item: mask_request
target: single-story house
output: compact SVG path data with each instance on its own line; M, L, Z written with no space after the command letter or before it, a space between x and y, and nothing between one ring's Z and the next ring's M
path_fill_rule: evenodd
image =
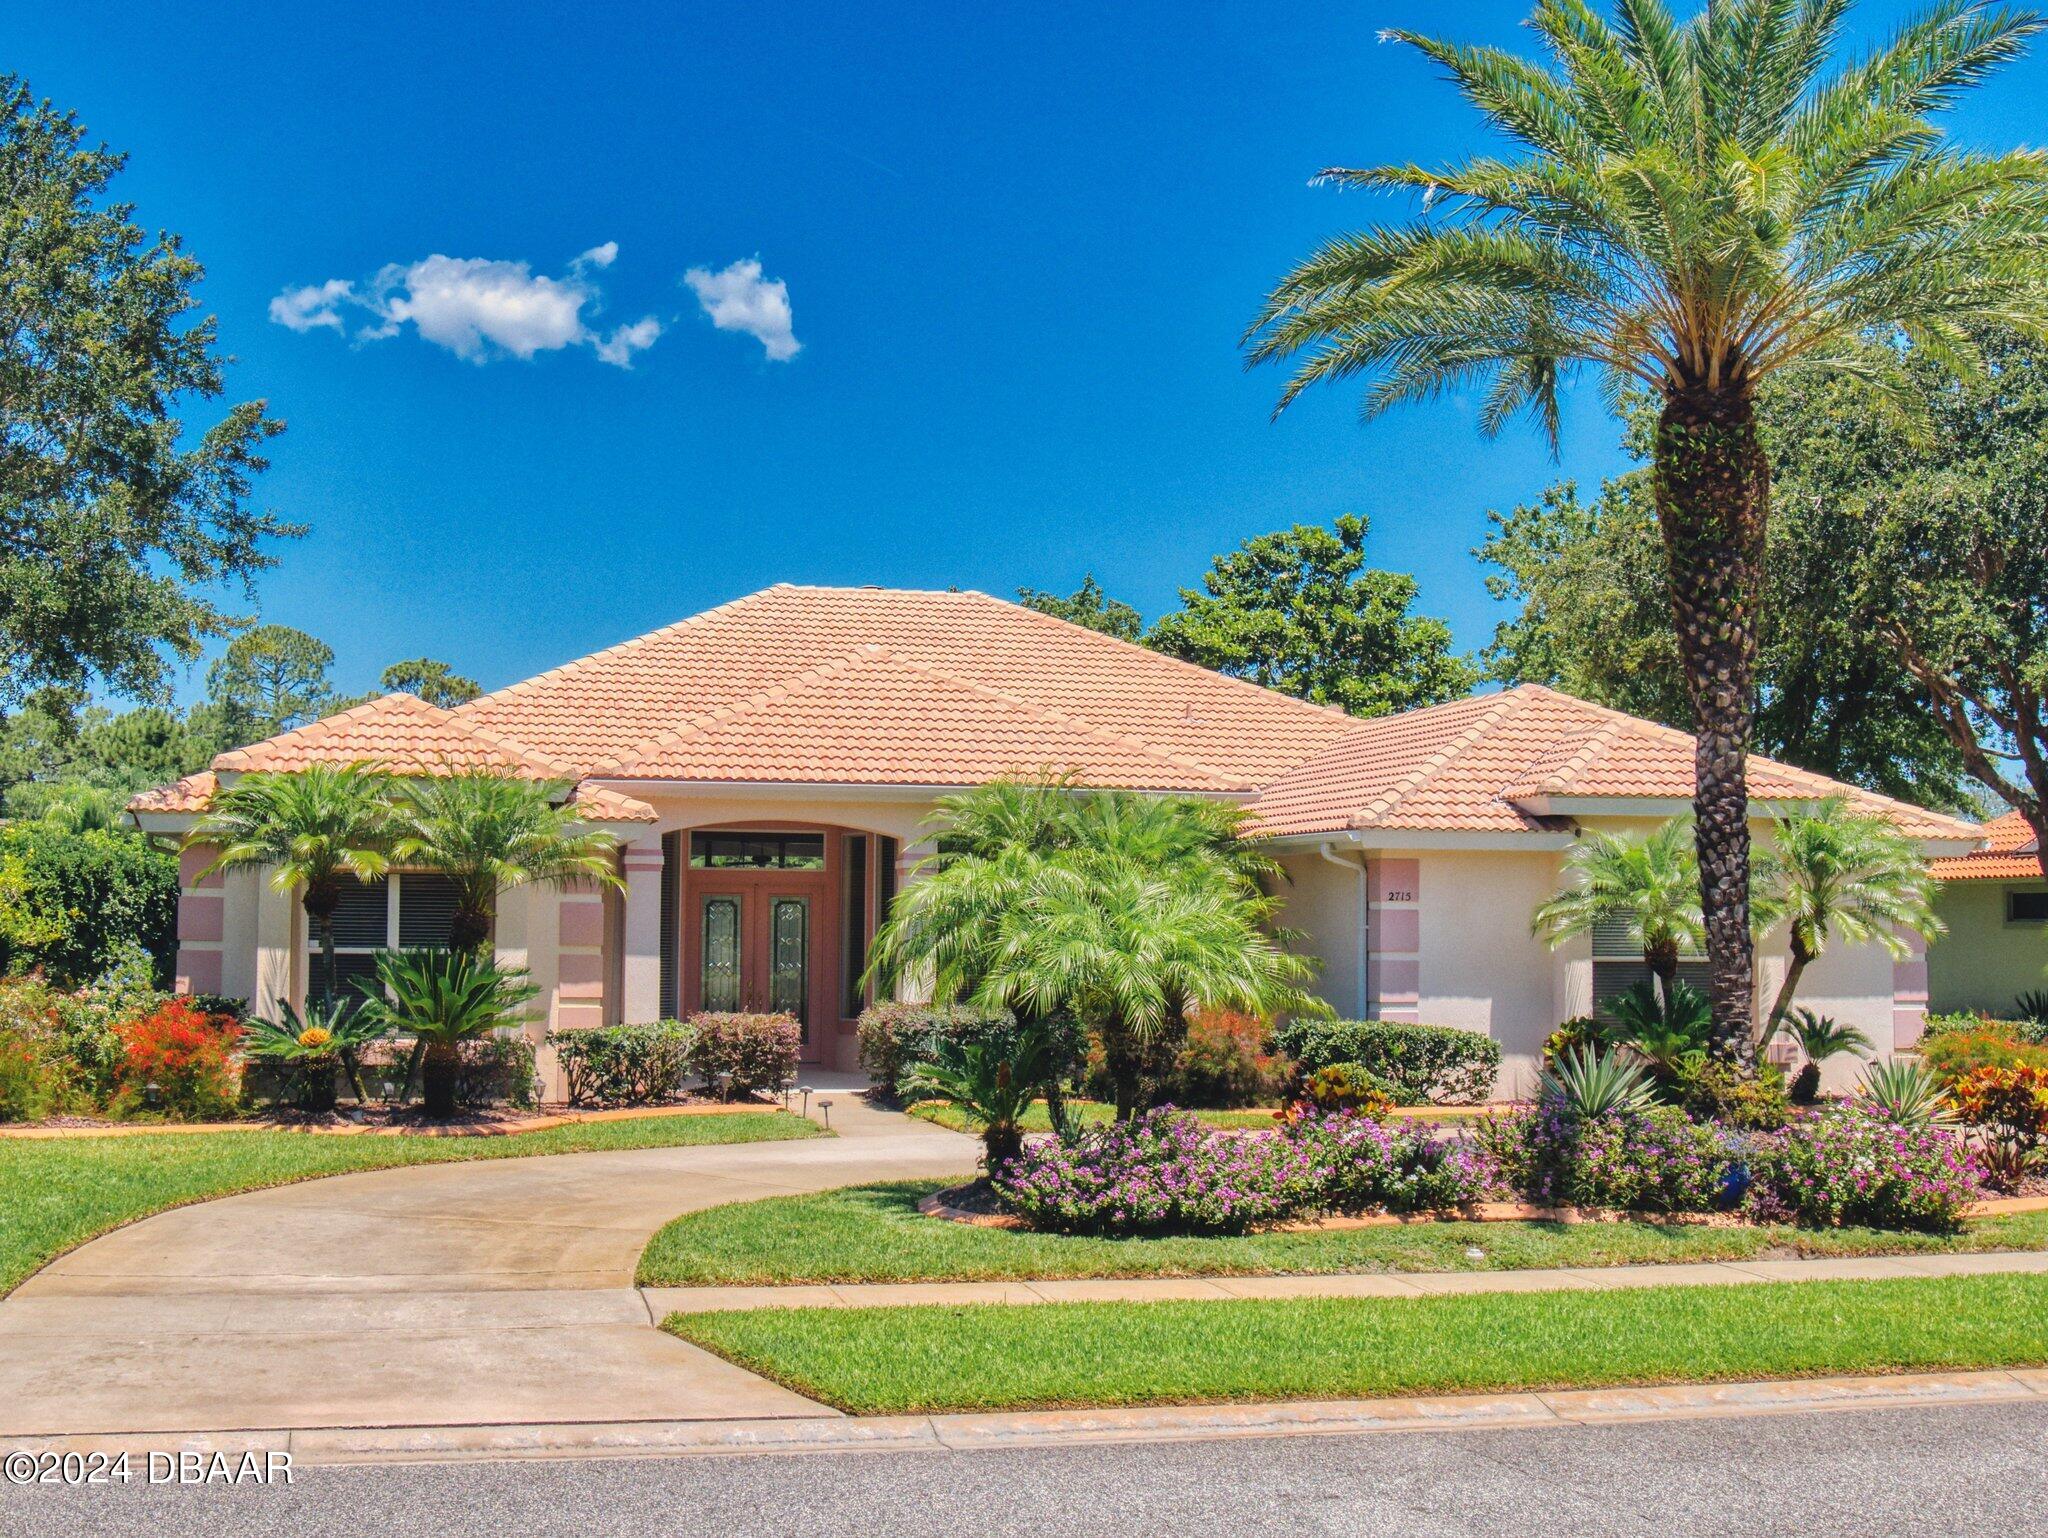
M1936 860L1931 867L1943 884L1935 906L1949 933L1931 948L1929 959L1930 1008L1938 1012L1976 1010L1998 1016L2010 1016L2019 994L2048 990L2048 874L2044 874L2038 837L2020 813L2014 810L1983 825L1984 847L1966 854Z
M1318 987L1341 1014L1443 1023L1492 1033L1504 1047L1503 1092L1527 1091L1544 1035L1644 974L1624 938L1597 935L1554 951L1531 936L1531 911L1558 886L1560 860L1578 828L1641 828L1687 808L1694 750L1688 736L1533 685L1368 721L1232 679L983 594L777 585L448 710L395 694L218 757L209 770L136 798L132 812L149 833L182 835L221 783L241 774L363 759L418 775L471 764L568 784L574 806L621 838L623 891L522 889L503 895L495 947L539 985L544 1030L742 1007L786 1009L803 1019L807 1061L852 1066L864 954L880 916L925 854L934 799L995 777L1067 770L1089 785L1220 797L1247 805L1286 870L1284 921L1324 963ZM305 995L313 943L299 905L249 871L202 877L206 853L186 852L177 971L181 987L248 997L259 1011ZM1924 957L1896 964L1880 947L1836 947L1808 973L1803 999L1894 1046L1914 1041L1928 993ZM431 877L401 871L351 892L337 921L344 967L366 970L375 949L445 935L448 898ZM1750 766L1760 834L1774 808L1842 792L1892 819L1934 855L1964 855L1981 841L1977 827L1758 758ZM1784 949L1766 946L1761 988L1772 989Z

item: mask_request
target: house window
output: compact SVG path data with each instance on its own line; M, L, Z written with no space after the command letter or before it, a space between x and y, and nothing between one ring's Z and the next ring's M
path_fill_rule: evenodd
M859 1015L865 1006L865 991L862 980L868 943L869 853L870 840L867 835L851 834L845 837L841 889L841 912L843 927L841 955L842 1014L846 1019Z
M821 870L825 865L823 833L713 832L691 835L691 866L701 869L796 869Z
M2048 890L2008 890L2006 894L2006 922L2017 925L2048 925Z
M1638 983L1651 981L1654 975L1643 959L1640 945L1633 941L1625 921L1606 921L1595 926L1592 937L1593 969L1592 1012L1599 1014ZM1677 973L1678 979L1705 992L1709 986L1710 968L1703 958L1681 956Z
M360 996L356 980L374 977L376 953L391 948L444 948L449 942L457 894L454 882L443 876L415 871L367 881L345 880L333 921L338 995L343 1000ZM328 1002L325 965L317 925L306 924L308 956L306 996L309 1004Z

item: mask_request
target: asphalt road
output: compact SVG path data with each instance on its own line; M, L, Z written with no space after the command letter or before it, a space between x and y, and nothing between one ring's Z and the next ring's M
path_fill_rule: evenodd
M1529 1430L1329 1436L983 1452L538 1461L302 1469L289 1489L0 1490L0 1534L13 1538L65 1535L331 1535L625 1538L958 1535L1016 1535L1369 1534L1408 1538L1479 1534L1492 1538L1600 1538L1604 1535L1835 1535L2048 1533L2048 1405L2010 1405L1820 1413Z

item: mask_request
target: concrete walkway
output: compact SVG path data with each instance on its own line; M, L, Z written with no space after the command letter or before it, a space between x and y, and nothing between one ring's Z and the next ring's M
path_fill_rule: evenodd
M914 1305L1031 1304L1066 1302L1318 1298L1393 1298L1456 1294L1722 1285L1825 1280L1865 1280L2013 1273L2048 1274L2048 1251L1998 1252L1914 1256L1662 1264L1564 1269L1189 1278L1147 1278L728 1287L642 1288L651 1313L658 1318L674 1313L790 1307L852 1308Z
M868 1108L848 1087L829 1093L834 1139L574 1154L416 1167L331 1177L177 1209L116 1231L61 1258L0 1303L0 1435L827 1416L835 1413L656 1331L632 1278L645 1241L675 1215L715 1205L887 1179L963 1176L973 1171L978 1144L921 1121Z

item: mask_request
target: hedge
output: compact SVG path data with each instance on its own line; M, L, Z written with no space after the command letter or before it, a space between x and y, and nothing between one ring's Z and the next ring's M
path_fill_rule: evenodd
M1485 1034L1459 1028L1378 1020L1342 1020L1294 1019L1275 1026L1273 1034L1277 1049L1296 1061L1299 1079L1336 1064L1358 1064L1391 1086L1402 1104L1480 1102L1490 1097L1500 1064L1500 1044Z

